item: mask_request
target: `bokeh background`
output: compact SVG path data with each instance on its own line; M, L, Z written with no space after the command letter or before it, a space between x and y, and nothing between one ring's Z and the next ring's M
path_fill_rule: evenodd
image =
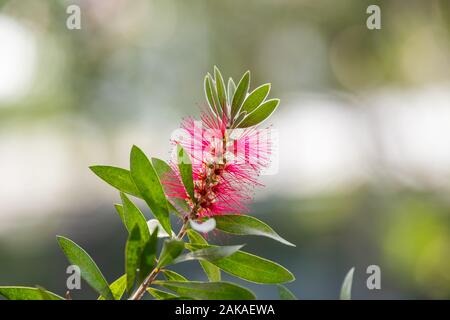
M252 88L266 82L272 82L272 97L281 97L282 105L270 120L280 137L278 173L263 178L266 187L257 191L252 213L268 223L289 240L297 244L297 248L285 247L269 239L235 238L218 234L213 237L216 243L248 243L246 249L283 264L295 273L297 280L287 286L301 299L336 299L345 273L355 265L354 299L449 299L450 295L450 4L449 0L397 0L385 1L341 0L246 0L215 1L135 0L81 1L41 0L0 0L0 285L40 285L64 295L67 263L55 240L56 233L69 236L89 251L111 282L124 272L123 256L126 233L111 204L119 201L118 193L89 172L88 165L105 164L127 167L130 148L134 143L153 156L169 158L169 137L185 115L197 115L204 104L203 75L217 65L225 76L237 79L248 69L252 72ZM81 6L82 30L66 29L66 7L72 3ZM381 7L382 30L366 29L367 5L376 3ZM366 289L366 267L379 264L382 273L381 290ZM248 284L260 298L277 298L276 287ZM177 269L192 279L205 279L193 261ZM72 293L74 298L92 298L96 295L84 283L82 291Z

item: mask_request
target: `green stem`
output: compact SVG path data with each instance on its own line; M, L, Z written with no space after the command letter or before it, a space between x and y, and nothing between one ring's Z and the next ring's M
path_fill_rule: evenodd
M155 267L149 275L143 282L129 300L138 300L142 299L143 295L145 294L146 290L156 278L157 276L161 270L157 267ZM184 220L183 224L181 228L176 237L176 238L181 240L185 235L187 231L189 226L189 222L190 218L195 217L195 213L197 209L196 205L192 210L190 215L185 217Z

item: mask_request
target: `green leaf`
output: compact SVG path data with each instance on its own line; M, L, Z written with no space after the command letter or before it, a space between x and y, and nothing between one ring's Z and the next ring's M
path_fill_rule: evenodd
M113 282L110 286L110 288L112 292L115 299L116 300L120 300L122 297L126 289L127 283L127 275L125 274ZM101 296L97 299L100 300L104 300L106 299L102 296Z
M211 80L209 75L206 75L204 81L204 89L208 104L210 108L214 114L219 115L219 107L215 100L216 96L214 94L213 90L215 91Z
M166 281L155 281L155 284L165 287L165 288L173 291L179 295L202 300L252 300L256 298L254 294L247 289L232 283L224 282L208 282L190 281L186 282Z
M251 282L267 284L276 284L288 282L295 280L293 274L285 268L274 262L243 251L238 251L227 257L216 260L210 260L205 257L207 260L227 273ZM203 249L209 247L204 245L190 245L198 249Z
M233 125L232 126L233 128L237 128L238 126L246 116L247 114L247 112L241 112L237 118L233 121Z
M270 90L271 85L272 84L268 83L260 86L251 92L249 95L245 100L242 106L241 110L250 113L256 109L257 107L261 105L261 104L267 96Z
M188 281L185 277L171 270L166 269L162 270L162 271L165 277L168 281Z
M244 245L220 246L209 246L202 249L198 249L195 245L186 244L186 248L194 250L191 252L180 256L174 260L174 263L178 263L191 260L200 260L213 261L221 259L229 256L241 249Z
M126 228L126 223L125 218L124 209L122 205L118 204L114 204L114 206L121 220L125 226Z
M196 231L192 229L188 229L187 231L188 237L191 243L194 244L204 245L208 245L207 241L205 240L201 234Z
M138 266L140 265L143 246L139 225L136 224L130 233L128 239L126 243L125 258L125 267L127 279L127 292L129 293L133 288L135 283Z
M4 297L9 300L65 300L62 297L51 292L45 290L41 288L24 287L16 286L0 286L0 295Z
M210 104L210 106L212 110L218 117L222 117L222 110L221 106L216 89L215 83L212 76L208 73L205 79L205 83L206 89L209 89L209 93L211 96L212 102L210 102L208 95L208 91L207 94L208 101Z
M216 282L221 281L221 273L219 268L207 261L199 261L200 264L208 278L210 282ZM189 229L187 232L189 240L192 244L206 245L208 244L206 240L197 232L195 230Z
M89 168L99 177L106 182L120 191L137 197L141 197L140 193L138 189L134 183L128 170L116 167L108 166L104 166L96 165Z
M175 174L169 164L168 164L163 160L156 158L152 158L151 160L154 168L161 182L162 180L168 181L172 180ZM168 200L167 203L169 211L182 218L182 214L175 207L171 202L172 201L181 208L186 211L191 210L184 199L175 198L171 198L171 201ZM165 194L167 194L170 192L169 188L166 184L162 184Z
M186 200L179 198L177 198L173 197L168 203L169 210L177 216L183 219L185 215L180 212L175 205L179 207L178 208L186 213L190 212L191 209ZM173 203L173 204L171 203L172 201Z
M43 300L66 300L48 291L44 288L40 286L36 286L36 287L41 295Z
M177 298L179 298L177 295L153 288L147 288L147 292L152 295L155 299L160 300L169 300Z
M231 106L235 91L236 91L236 86L232 78L230 76L228 83L228 105Z
M222 110L226 110L227 106L226 99L226 91L223 78L221 74L219 69L215 66L214 67L214 73L217 93L220 105L222 109Z
M227 233L238 235L254 235L268 237L275 240L287 245L296 247L295 245L279 236L270 226L254 217L246 215L231 214L229 215L221 215L215 216L216 224L216 228Z
M140 264L139 271L139 275L138 279L139 283L142 283L146 277L150 274L155 264L156 260L156 255L158 239L158 228L155 228L148 241L145 245L143 249Z
M240 128L245 128L253 126L261 123L269 117L275 110L278 106L280 101L279 99L270 99L272 100L268 100L261 105L255 110L246 117L245 117L243 121L236 126Z
M121 198L123 203L123 213L125 225L130 234L135 226L139 226L141 242L146 242L150 239L150 234L145 217L138 207L123 193L120 193Z
M231 116L233 120L237 114L238 114L243 102L246 97L249 88L250 80L250 71L247 71L243 76L239 82L235 92L233 98L231 106Z
M190 159L188 155L184 150L181 145L178 144L177 147L178 162L178 166L184 187L185 187L187 193L193 202L195 200L194 191L193 175L192 168L192 164Z
M166 176L170 175L173 175L174 173L172 169L168 163L163 160L156 158L152 157L151 160L153 166L156 172L160 179L161 180L169 178Z
M183 252L184 248L184 242L180 240L172 239L165 241L162 249L160 255L159 260L157 266L159 268L161 268L170 264Z
M342 285L340 295L340 300L351 300L351 295L353 276L355 268L353 268L355 267L351 268L345 277L345 278Z
M296 296L288 289L285 286L281 285L277 285L279 294L281 300L297 300Z
M130 157L131 176L147 204L148 204L154 215L159 221L168 234L172 233L170 222L166 196L165 196L162 185L156 172L152 165L144 153L137 147L133 146Z
M113 300L114 297L105 278L96 264L86 251L76 244L76 243L69 239L61 236L57 236L57 240L61 248L72 265L76 265L80 268L81 272L81 277L95 290L101 295L109 300Z

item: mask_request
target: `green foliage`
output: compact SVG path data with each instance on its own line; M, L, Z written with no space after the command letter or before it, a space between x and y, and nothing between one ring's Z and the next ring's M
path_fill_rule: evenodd
M270 90L271 85L269 84L265 84L260 86L250 93L243 103L241 110L250 113L256 109L257 107L261 105L261 104L267 96Z
M171 281L188 281L185 277L173 271L166 269L162 270L162 271L166 279L166 280Z
M249 88L250 80L250 71L247 71L243 76L239 82L235 92L233 98L231 106L231 114L233 120L239 112L241 108L243 102L246 97Z
M184 242L181 240L172 239L170 240L166 240L163 245L157 266L159 268L172 264L177 257L183 252L184 248Z
M36 286L37 289L43 300L64 300L63 298L56 295L48 291L44 288L40 286Z
M227 104L227 96L223 78L218 68L215 65L214 70L214 74L216 86L217 95L219 100L220 107L221 107L223 111L226 110Z
M139 275L138 280L141 284L144 280L150 273L156 263L156 258L158 239L158 228L156 228L151 235L150 239L144 245L141 256L140 260Z
M130 157L131 176L138 189L155 216L169 235L172 232L170 224L168 207L167 206L167 200L158 176L153 166L144 153L138 147L133 146Z
M289 289L282 285L277 285L279 294L281 300L297 300L296 296L292 293Z
M214 261L225 258L231 255L236 252L243 247L243 245L225 246L206 246L205 248L199 249L194 245L187 244L186 246L188 249L192 249L192 252L183 255L174 260L174 263L178 263L191 260L199 260Z
M67 238L61 236L57 236L57 240L61 248L72 265L77 265L81 270L81 277L95 290L101 295L109 300L115 299L111 291L108 283L104 277L100 270L96 264L86 251L84 250L74 242Z
M229 78L228 85L228 93L227 98L230 106L232 101L236 90L236 86L232 78Z
M188 195L189 195L190 199L194 200L195 199L194 194L194 188L193 177L192 164L189 157L182 147L182 146L178 144L177 147L178 163L178 167L181 175L182 181Z
M253 111L246 116L237 126L239 128L246 128L260 124L268 118L275 110L278 106L280 101L279 99L272 99L265 102L258 107Z
M353 276L355 268L353 266L346 275L343 282L341 289L340 296L340 300L351 300L351 292L352 288Z
M143 246L142 238L140 229L138 225L135 225L133 229L130 233L126 245L125 262L125 266L127 281L127 292L131 292L135 283L136 275L140 262Z
M120 300L122 297L126 289L127 283L127 275L125 274L116 280L110 285L110 289L113 294L115 300ZM100 300L104 300L106 299L102 296L101 296L97 299Z
M4 286L0 288L0 295L4 297L9 300L63 300L65 299L53 293L41 288L24 287L14 286Z
M220 268L219 268L207 261L200 260L199 262L205 273L210 281L215 282L221 281L221 275ZM191 244L195 244L206 245L208 244L206 240L197 232L191 229L187 231L189 239Z
M128 170L116 167L108 166L91 166L90 169L99 177L106 182L120 191L129 194L139 197L141 197L139 191L135 185Z
M170 293L154 288L148 288L147 291L150 295L152 295L155 299L160 300L170 300L177 299L178 297L177 295Z
M204 87L206 98L210 108L217 117L222 117L222 113L225 112L231 128L246 128L258 125L267 120L279 105L279 99L272 99L265 101L271 89L271 84L267 83L260 86L255 89L250 93L248 93L250 85L250 72L248 71L244 74L236 87L232 78L229 78L228 85L228 94L225 86L224 81L220 71L217 67L214 67L214 79L209 73L205 78Z
M276 263L271 261L243 251L236 251L236 252L227 257L219 259L211 259L207 256L201 257L208 261L222 270L230 274L245 280L252 282L264 284L276 284L288 282L295 280L294 276L287 269ZM204 249L216 246L200 245L190 245L189 248Z
M279 236L272 228L263 222L254 217L246 215L223 215L215 217L216 224L216 228L222 231L233 234L240 235L254 235L268 237L287 245L292 246L296 246Z
M122 212L124 224L130 233L137 225L139 227L140 237L141 242L146 242L150 239L150 235L146 220L144 216L138 207L132 202L129 199L125 194L121 193L120 195L123 203L123 214Z
M251 300L255 299L255 295L249 290L234 284L226 282L209 282L191 281L187 282L181 281L156 281L155 284L159 285L176 293L181 296L189 297L194 299L207 300Z

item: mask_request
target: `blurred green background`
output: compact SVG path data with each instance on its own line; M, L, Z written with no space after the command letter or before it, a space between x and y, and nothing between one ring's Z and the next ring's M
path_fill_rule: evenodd
M450 299L450 4L448 0L335 1L331 0L231 1L117 0L100 1L0 0L0 285L41 285L62 295L65 291L67 262L56 244L56 233L70 237L90 252L111 282L124 272L123 255L126 233L111 204L120 200L117 192L97 179L87 168L93 164L109 164L127 167L129 150L134 143L153 156L168 159L170 150L169 139L184 115L197 115L204 104L202 77L217 64L224 75L238 79L248 68L252 73L252 88L266 82L272 82L272 96L281 98L282 104L270 121L279 133L278 173L262 177L266 186L257 192L252 214L267 222L298 247L285 247L268 239L234 238L219 233L211 236L216 243L247 243L247 249L287 266L298 279L287 286L301 299L336 299L345 273L355 265L353 297L357 299ZM77 3L81 9L82 30L66 29L66 7ZM373 263L381 267L381 290L366 289L366 268ZM368 30L366 8L373 3L381 7L382 30ZM248 284L260 298L278 298L275 287ZM178 268L191 279L205 279L193 261ZM83 283L83 290L71 293L74 298L92 298L96 295Z

